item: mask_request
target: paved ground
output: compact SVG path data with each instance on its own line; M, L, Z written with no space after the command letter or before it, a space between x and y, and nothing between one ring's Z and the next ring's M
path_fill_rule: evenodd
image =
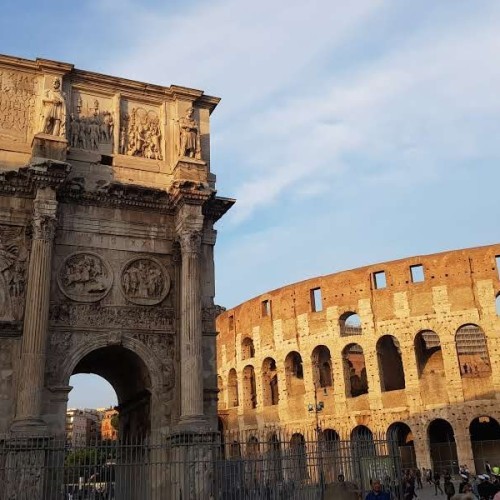
M424 489L420 490L415 490L418 498L414 500L426 500L437 499L442 500L442 499L446 500L446 495L442 494L435 495L435 490L434 486L429 486L424 485ZM456 492L458 493L458 482L454 482ZM443 489L443 482L441 482L441 489Z

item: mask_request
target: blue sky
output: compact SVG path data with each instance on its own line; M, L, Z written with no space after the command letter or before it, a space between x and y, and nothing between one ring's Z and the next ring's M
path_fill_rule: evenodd
M30 58L42 57L70 62L81 68L161 84L186 85L223 98L212 117L212 168L217 175L219 194L239 200L231 212L218 225L219 234L216 249L217 303L230 307L262 292L306 278L396 258L498 242L497 220L494 204L499 188L500 86L500 3L495 1L436 0L358 0L352 3L339 0L281 0L149 1L96 0L75 2L5 2L0 20L0 50L4 53ZM106 405L109 392L77 382L70 403L86 405L77 393L91 393L93 406Z

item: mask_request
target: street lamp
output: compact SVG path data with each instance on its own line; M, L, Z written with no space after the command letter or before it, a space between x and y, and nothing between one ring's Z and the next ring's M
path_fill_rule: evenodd
M324 493L325 485L324 479L323 460L321 442L321 428L319 422L319 414L324 408L324 401L319 401L318 403L317 392L318 383L314 381L314 404L310 403L308 405L308 412L310 413L314 412L315 418L318 453L318 457L319 473L321 499L325 498L324 497ZM324 388L324 393L326 396L326 388Z

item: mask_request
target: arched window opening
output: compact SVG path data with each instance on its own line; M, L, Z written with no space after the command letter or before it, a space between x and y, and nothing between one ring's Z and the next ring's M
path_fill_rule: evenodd
M307 460L306 447L305 440L303 435L299 433L294 433L291 438L290 441L291 468L293 472L294 477L297 477L300 481L304 480L308 477Z
M411 469L416 468L416 457L414 445L414 439L413 434L410 428L407 424L400 422L395 422L388 427L387 434L387 438L391 455L395 457L400 457L403 469Z
M343 474L344 472L343 468L344 466L342 454L342 448L339 435L334 429L326 429L321 432L322 447L324 458L324 468L325 482L328 484L335 482L339 474Z
M357 313L349 311L341 315L339 319L340 331L340 336L361 335L362 333L362 329L360 316Z
M395 337L390 335L384 335L378 340L376 348L377 352L380 375L381 388L382 392L405 389L405 379L400 347L399 343Z
M344 373L346 392L346 397L356 397L368 393L368 386L366 366L362 347L358 344L349 344L342 352L344 369Z
M457 473L458 469L457 452L453 429L449 422L443 419L435 419L429 424L428 431L431 458L433 470L442 470L447 469L452 473Z
M362 467L363 458L368 457L373 458L376 454L376 449L372 431L367 427L363 425L358 425L351 431L351 447L352 465L351 476L357 478L363 478ZM368 485L362 485L367 489Z
M303 372L302 359L299 353L295 351L291 351L287 356L285 360L285 366L287 390L289 397L297 396L305 393L305 388L303 378Z
M498 458L500 455L500 425L497 420L492 417L484 415L473 419L469 427L471 442L476 472L487 472L486 463L489 463L491 467L498 465Z
M255 378L255 374L253 366L248 365L244 368L243 373L244 407L246 409L255 409L257 405L256 385Z
M425 330L418 333L414 342L418 371L420 379L425 373L431 373L435 374L444 369L442 354L439 336L433 331L429 330Z
M332 363L329 349L325 345L320 345L315 348L312 353L313 381L316 388L320 387L322 388L331 387L333 384L332 378L331 363Z
M220 437L220 445L218 450L218 454L220 459L225 459L226 454L225 451L225 441L224 437L225 433L225 425L223 420L219 417L218 418L218 430Z
M269 484L272 485L283 481L283 467L281 445L280 441L276 433L272 433L269 437L267 449L267 460L266 469L268 472Z
M496 312L497 316L500 316L500 293L498 294L497 295L495 300Z
M250 488L256 488L264 481L263 472L263 462L260 455L260 445L257 437L251 435L248 439L246 445L246 451L247 463L245 468L246 470L245 476L247 485Z
M224 389L223 378L220 376L217 377L218 393L218 408L221 409L226 409L227 405L226 396Z
M263 397L263 405L268 406L277 405L279 401L278 381L276 364L274 358L266 358L263 363L262 368L262 375Z
M250 436L248 439L247 444L247 456L251 458L258 458L259 456L260 451L260 447L258 438L254 436Z
M490 360L485 336L483 331L478 325L472 324L468 324L460 327L457 331L455 338L457 352L461 375L464 378L474 378L489 377L491 370Z
M236 371L235 369L230 369L228 377L228 403L229 407L235 407L239 406L238 383Z
M235 440L233 440L230 444L229 448L230 452L230 457L233 458L240 458L241 456L241 447L239 442Z
M443 357L439 337L434 331L428 330L424 330L417 334L414 341L414 348L420 382L421 395L424 404L436 404L448 401L448 396Z
M248 337L245 337L242 342L241 351L242 356L242 360L250 359L254 357L255 353L254 344L252 339Z

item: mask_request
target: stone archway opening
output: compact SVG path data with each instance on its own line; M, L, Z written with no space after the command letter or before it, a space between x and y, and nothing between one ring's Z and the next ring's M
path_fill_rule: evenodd
M115 390L118 402L119 420L119 435L121 440L128 441L132 440L138 441L147 437L151 431L151 399L152 387L150 373L145 363L138 354L120 345L114 345L96 349L87 354L78 362L73 370L72 375L83 374L95 374L106 380Z
M380 376L381 388L382 392L386 392L405 389L405 379L400 346L398 341L393 335L383 335L377 342L376 348L377 352Z
M469 429L475 467L477 473L487 472L486 462L493 466L497 466L500 462L500 424L495 418L485 415L475 418L470 424Z
M71 447L83 447L101 442L113 441L119 438L119 415L116 409L118 403L116 393L112 385L103 377L93 374L82 374L74 374L70 379L70 386L74 388L69 393L66 415L66 440Z
M491 366L486 337L481 327L475 324L464 324L457 331L455 337L456 348L464 395L464 400L489 399L494 397L491 373Z
M458 473L458 466L457 451L453 428L449 422L443 419L435 419L429 424L428 431L430 454L433 470L437 470L441 471L447 469L453 473Z
M391 448L391 455L401 457L401 462L403 469L408 469L417 467L413 433L412 433L411 429L407 424L400 422L395 422L388 427L387 434L387 439Z
M421 395L425 404L436 404L444 401L448 402L448 397L443 357L439 336L433 330L423 330L416 335L414 341L414 345L421 390Z
M276 363L273 358L268 357L264 361L262 367L262 380L263 402L263 406L270 406L277 405L279 402L278 380Z
M346 395L349 398L354 398L368 393L368 388L367 373L364 354L362 347L358 344L349 344L343 349L342 354L345 381Z

